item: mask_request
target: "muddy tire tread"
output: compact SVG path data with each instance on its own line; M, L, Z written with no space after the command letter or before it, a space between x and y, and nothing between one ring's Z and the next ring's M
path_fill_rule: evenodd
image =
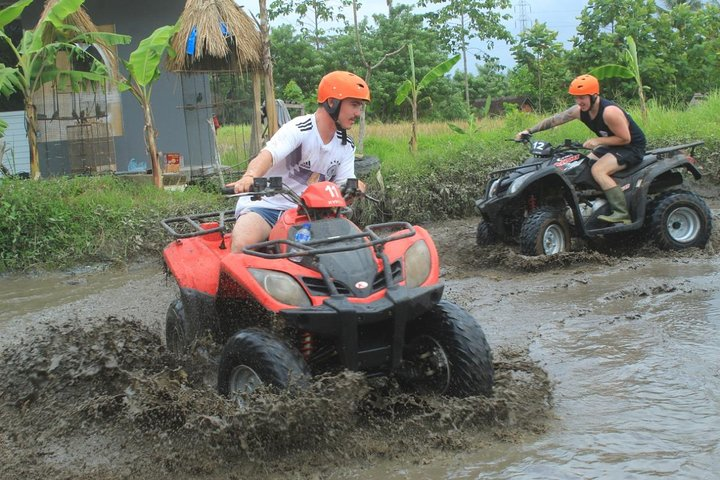
M671 190L658 195L647 205L646 230L649 237L663 250L679 250L693 247L704 248L710 238L712 227L712 215L707 205L699 196L692 192L684 190ZM696 238L685 244L680 244L668 236L665 226L666 212L674 206L679 204L692 208L698 215L702 224L701 229Z
M230 376L236 365L246 365L254 370L263 382L272 385L281 389L285 389L292 385L300 387L306 386L311 375L308 365L298 351L290 347L287 343L268 332L254 327L236 332L226 343L221 354L218 371L218 389L219 393L226 396L230 395Z
M545 255L542 243L542 231L553 223L557 223L561 227L565 237L565 249L562 251L568 251L571 241L569 225L567 221L561 214L559 209L555 207L543 206L533 211L525 220L522 225L520 236L520 246L521 254L531 256Z
M490 224L483 221L478 224L476 236L476 244L480 246L494 245L497 241L497 237Z
M408 325L408 339L421 335L427 335L432 337L443 347L450 363L451 380L445 395L460 397L482 395L491 396L494 376L491 350L480 325L469 313L451 302L441 301L429 312Z

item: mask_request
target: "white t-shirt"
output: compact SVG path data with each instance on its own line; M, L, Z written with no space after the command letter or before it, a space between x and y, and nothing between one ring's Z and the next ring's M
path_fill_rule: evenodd
M319 181L332 181L342 186L348 178L354 178L354 159L355 147L352 140L348 135L346 144L342 146L342 133L339 129L328 144L324 144L318 130L314 113L297 117L282 125L263 148L271 153L273 164L264 177L283 177L283 184L300 196L308 186ZM259 200L253 202L249 196L239 197L235 212L238 217L247 207L258 207L284 210L295 207L294 203L280 195L269 197L263 197Z

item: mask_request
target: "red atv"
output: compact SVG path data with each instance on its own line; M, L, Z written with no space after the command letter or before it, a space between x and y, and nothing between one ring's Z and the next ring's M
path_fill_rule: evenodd
M298 206L282 214L267 241L249 246L237 255L230 252L229 224L235 220L232 211L168 218L160 223L175 239L164 251L164 261L180 287L180 297L169 306L166 322L166 340L170 351L185 352L206 330L224 347L219 360L218 391L227 396L251 391L264 382L280 388L306 384L312 375L346 369L365 372L367 376L393 375L404 389L455 396L490 395L493 383L492 355L480 324L462 308L441 299L444 286L439 279L439 256L427 230L402 221L374 224L361 229L348 219L351 212L345 200L362 196L354 178L341 190L333 182L319 182L308 187L300 198L284 186L279 178L257 178L250 194L255 198L280 194L293 199ZM312 238L307 244L294 241L296 230L309 223Z

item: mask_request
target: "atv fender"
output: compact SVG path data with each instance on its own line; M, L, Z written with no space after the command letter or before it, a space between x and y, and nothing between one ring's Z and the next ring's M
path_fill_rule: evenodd
M658 160L655 164L648 168L646 173L636 184L637 187L633 192L629 203L633 213L633 218L644 218L648 202L648 196L671 187L682 185L683 181L681 173L673 171L683 167L698 181L703 175L685 154L680 154Z
M218 231L217 233L183 239L179 239L167 246L163 252L165 263L181 289L188 289L197 291L213 297L217 294L221 260L230 254L230 243L229 238L223 239Z
M498 214L509 201L526 194L528 190L535 186L542 185L562 189L567 204L571 206L576 224L581 223L582 216L578 206L578 199L573 187L566 177L560 174L556 167L549 166L536 171L529 174L524 178L522 183L515 193L508 193L501 197L497 197L487 201L483 200L475 203L478 209L479 209L485 221L491 221L500 218ZM502 225L493 225L498 229L495 231L502 231Z

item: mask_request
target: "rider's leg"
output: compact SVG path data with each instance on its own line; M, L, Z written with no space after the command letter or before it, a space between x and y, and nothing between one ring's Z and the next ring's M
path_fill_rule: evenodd
M236 221L232 234L232 242L231 249L232 253L240 253L245 246L255 243L261 242L267 239L271 231L271 227L265 219L259 214L251 211L240 215Z
M595 180L603 191L613 211L610 215L599 215L598 219L611 223L620 223L627 224L631 223L631 218L629 214L624 194L611 175L625 168L625 165L618 164L617 158L611 153L607 153L599 158L591 168L591 172Z

